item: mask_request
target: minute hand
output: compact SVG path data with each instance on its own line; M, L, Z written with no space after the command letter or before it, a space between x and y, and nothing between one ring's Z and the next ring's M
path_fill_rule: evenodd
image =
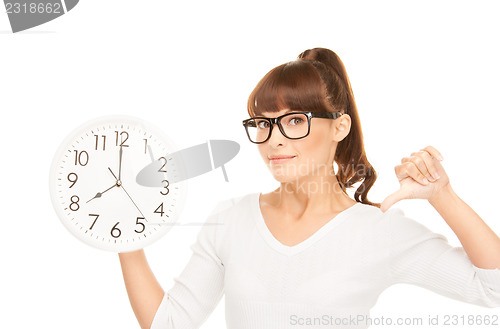
M120 145L119 158L119 170L118 181L121 181L121 167L122 161L123 149L122 145Z

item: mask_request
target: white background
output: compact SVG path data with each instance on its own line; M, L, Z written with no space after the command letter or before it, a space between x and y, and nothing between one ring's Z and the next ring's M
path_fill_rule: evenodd
M1 197L0 328L139 328L129 303L117 254L95 250L72 237L61 224L52 207L48 187L48 173L54 153L65 136L82 123L102 115L115 114L133 115L157 124L181 149L213 139L231 139L241 144L240 154L225 166L230 180L227 184L220 169L189 181L189 196L180 223L204 221L218 200L259 191L266 192L278 187L257 153L256 146L248 142L240 120L247 118L246 99L257 82L269 69L293 59L305 49L322 46L336 51L347 68L361 117L367 155L379 175L376 183L368 195L370 200L380 202L399 187L393 170L402 157L432 144L444 155L443 165L456 192L499 234L500 222L495 206L498 199L498 167L500 64L500 23L496 1L375 1L371 2L301 1L257 2L82 0L73 10L58 19L25 32L12 34L6 13L0 12L0 93ZM498 314L499 310L480 307L447 298L415 286L396 285L383 292L372 312L372 317L403 317L419 315L426 321L429 315ZM175 226L163 239L146 249L148 261L166 291L188 262L199 226ZM455 234L426 200L405 200L394 205L429 228L445 235L452 245L460 246ZM202 328L224 328L224 303L223 299Z

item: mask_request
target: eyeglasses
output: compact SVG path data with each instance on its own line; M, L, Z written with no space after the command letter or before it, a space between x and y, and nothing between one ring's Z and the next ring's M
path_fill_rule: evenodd
M278 125L279 129L284 136L289 139L300 139L306 137L310 131L311 118L317 118L336 119L343 114L340 112L292 112L275 118L255 117L249 119L243 120L243 126L244 126L248 137L251 142L258 144L266 142L270 138L274 124Z

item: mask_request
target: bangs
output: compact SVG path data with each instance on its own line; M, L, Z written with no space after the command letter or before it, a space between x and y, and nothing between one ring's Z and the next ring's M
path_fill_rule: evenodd
M333 111L332 106L328 105L326 86L315 67L311 62L303 60L297 60L295 61L283 64L273 69L266 74L257 85L249 97L248 104L248 112L251 117L257 116L261 116L263 112L278 112L284 109L288 109L294 111Z

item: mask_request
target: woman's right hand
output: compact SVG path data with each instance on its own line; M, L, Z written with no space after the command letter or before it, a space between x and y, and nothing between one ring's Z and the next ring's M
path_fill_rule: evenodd
M164 296L164 292L150 268L143 249L124 253L118 253L127 292L132 308L141 328L146 329L150 328L154 318Z

